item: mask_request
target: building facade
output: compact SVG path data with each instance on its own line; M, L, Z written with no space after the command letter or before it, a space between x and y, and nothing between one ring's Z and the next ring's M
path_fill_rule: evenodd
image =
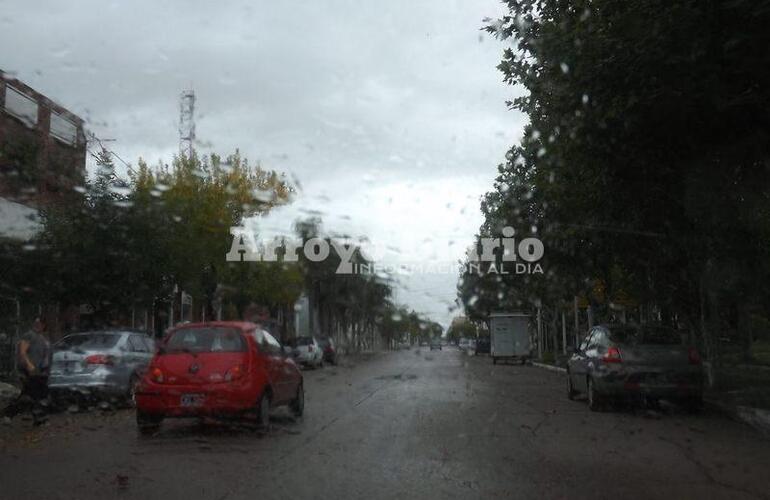
M86 138L82 119L7 73L0 70L0 256L3 266L10 265L24 250L25 245L40 229L38 211L84 184L86 173ZM70 312L58 310L58 305L26 303L20 296L19 284L6 280L6 273L0 273L0 377L12 372L14 344L19 334L28 327L30 316L41 315L46 318L52 330L56 332L61 321Z
M53 101L20 81L0 70L0 198L33 208L37 208L84 183L86 172L86 141L83 119Z

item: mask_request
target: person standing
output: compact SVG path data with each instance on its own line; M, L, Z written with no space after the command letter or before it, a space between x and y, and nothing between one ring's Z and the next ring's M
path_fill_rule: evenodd
M17 352L17 365L22 384L22 390L17 400L6 408L4 416L11 418L27 408L31 408L34 426L45 422L45 414L44 405L48 395L48 379L52 357L52 352L45 322L40 318L35 318L31 330L24 334L19 341Z

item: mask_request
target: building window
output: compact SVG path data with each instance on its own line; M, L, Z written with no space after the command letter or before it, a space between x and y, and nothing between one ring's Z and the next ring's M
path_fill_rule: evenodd
M38 118L38 104L36 100L20 91L10 85L6 85L5 109L8 113L22 121L26 125L31 128L37 124Z
M63 142L69 145L73 145L76 143L78 134L78 126L65 117L53 111L51 112L50 127L50 135Z

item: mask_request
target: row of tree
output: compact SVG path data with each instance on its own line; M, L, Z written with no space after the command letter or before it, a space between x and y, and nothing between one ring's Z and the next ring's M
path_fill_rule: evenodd
M576 0L506 0L508 13L485 28L496 37L512 42L499 66L505 81L528 91L508 104L530 118L520 143L509 150L492 189L480 205L485 219L479 237L499 237L504 226L514 227L517 237L536 236L545 244L544 274L463 273L457 289L470 318L482 319L492 310L542 308L545 322L554 322L579 299L587 305L593 321L607 321L623 307L639 320L658 320L690 330L712 360L719 359L719 338L729 337L743 346L744 358L750 358L757 325L768 315L770 266L770 92L770 30L770 1Z
M310 261L302 256L300 260L305 270L305 285L312 310L317 312L318 330L332 334L359 350L380 347L395 348L398 343L424 341L442 334L443 329L441 325L402 305L392 302L392 281L388 276L370 273L340 274L336 272L341 260L337 250L338 244L331 244L329 257L319 262ZM316 237L322 236L320 219L309 219L297 225L298 234L303 241ZM357 247L352 254L351 261L357 269L366 268L366 264L372 264Z
M183 290L197 304L192 319L244 319L255 307L279 324L283 338L293 334L294 305L304 292L309 298L314 317L312 334L333 335L352 350L393 344L421 331L432 325L414 312L391 303L391 285L388 279L368 274L338 274L336 270L340 260L333 245L330 257L320 262L309 261L301 251L298 261L227 262L225 257L232 245L231 227L242 225L247 218L265 214L277 205L291 202L293 188L282 175L251 164L237 152L224 158L217 155L175 157L170 165L161 164L151 167L141 160L124 179L116 173L112 154L104 149L95 154L96 172L83 186L46 206L42 214L42 230L34 240L23 245L5 243L1 258L7 271L0 282L3 295L18 297L23 304L56 304L59 311L87 306L92 327L126 323L134 311L165 311ZM297 224L297 235L304 240L321 235L321 220L311 219ZM368 262L357 249L353 260L359 264Z

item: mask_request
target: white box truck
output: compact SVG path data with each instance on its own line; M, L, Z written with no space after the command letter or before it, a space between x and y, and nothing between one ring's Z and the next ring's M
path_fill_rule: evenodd
M513 361L518 361L523 364L530 358L532 354L529 330L529 315L524 313L492 313L489 317L489 322L491 337L491 345L490 354L493 364L497 364L498 360Z

